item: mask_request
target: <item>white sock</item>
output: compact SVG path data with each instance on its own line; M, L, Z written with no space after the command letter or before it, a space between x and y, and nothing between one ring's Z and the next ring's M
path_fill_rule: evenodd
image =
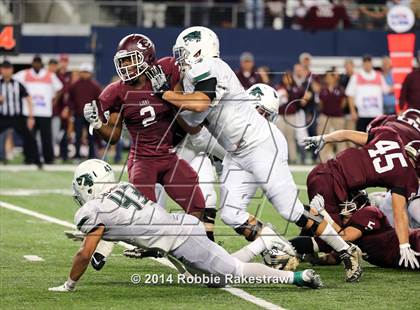
M262 264L254 263L245 263L243 269L243 276L248 277L263 277L263 276L280 279L281 282L285 284L292 284L294 279L294 272L290 271L285 271L272 268L266 266Z
M232 254L230 254L243 262L248 262L252 261L255 257L265 250L266 250L266 246L261 237L260 237L255 240L246 246L242 248L236 252Z
M319 237L321 239L327 243L329 245L335 250L338 252L349 248L350 247L338 234L332 226L333 225L327 224L324 230Z

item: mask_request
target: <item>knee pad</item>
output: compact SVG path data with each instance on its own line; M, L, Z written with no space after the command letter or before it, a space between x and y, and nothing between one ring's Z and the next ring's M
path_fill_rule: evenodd
M254 241L257 237L260 231L261 231L263 227L263 223L257 219L256 220L256 224L250 224L248 219L244 224L243 224L238 227L235 228L235 230L238 234L243 235L245 236L246 240L250 241Z

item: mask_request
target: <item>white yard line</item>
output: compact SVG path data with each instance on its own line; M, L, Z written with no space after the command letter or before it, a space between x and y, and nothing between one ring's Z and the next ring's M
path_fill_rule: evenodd
M9 172L19 172L34 171L38 171L38 168L34 165L0 165L0 171ZM57 164L55 165L44 165L43 169L44 171L59 172L74 172L74 170L77 165L67 164ZM308 172L312 170L315 166L297 165L289 165L291 172ZM120 171L124 167L121 165L112 165L114 171Z
M0 207L21 213L55 224L74 229L76 228L75 225L69 222L37 212L12 204L6 202L0 201ZM221 289L227 292L244 300L254 304L262 308L270 310L286 310L283 308L275 304L269 302L261 298L252 295L238 288L226 287ZM176 268L166 259L155 259L160 263L171 268ZM126 248L131 249L134 247L129 244L123 242L119 242L119 244Z

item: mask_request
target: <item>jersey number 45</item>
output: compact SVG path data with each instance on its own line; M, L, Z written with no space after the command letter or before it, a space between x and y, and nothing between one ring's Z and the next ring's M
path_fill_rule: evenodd
M391 151L397 149L401 149L398 143L394 141L385 140L381 140L375 143L376 150L372 149L368 150L369 156L374 159L372 162L377 173L381 174L391 170L394 168L394 160L399 161L402 167L408 167L407 163L402 153L400 152L396 152L388 153ZM382 164L385 160L385 165Z

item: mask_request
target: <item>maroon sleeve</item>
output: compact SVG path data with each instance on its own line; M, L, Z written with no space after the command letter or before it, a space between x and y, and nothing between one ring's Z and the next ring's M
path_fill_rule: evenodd
M66 103L70 110L73 112L75 111L74 96L74 89L73 85L75 84L71 84L68 88L68 94L67 98Z
M354 227L358 229L363 232L368 231L377 230L381 228L381 220L385 215L377 208L372 206L368 206L361 209L352 215L349 221L346 225L347 227L349 226Z
M121 99L119 95L120 87L120 81L118 81L108 85L100 94L99 97L99 101L101 108L102 112L109 111L110 113L115 112L119 112L121 108L122 104L122 103Z
M375 118L375 119L371 121L367 127L366 131L369 133L371 130L372 129L383 125L385 121L388 117L387 115L381 115Z
M402 110L407 103L407 91L408 85L410 82L410 78L411 80L412 73L409 73L404 80L402 84L399 101L399 106Z

